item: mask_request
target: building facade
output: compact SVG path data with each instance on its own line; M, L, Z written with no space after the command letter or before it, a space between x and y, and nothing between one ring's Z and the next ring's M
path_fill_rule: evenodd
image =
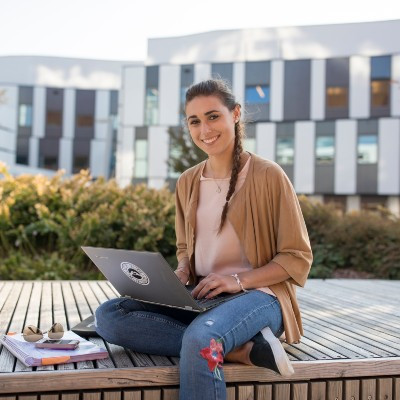
M109 177L115 175L116 146L118 125L118 95L121 84L121 75L122 65L129 64L125 61L109 61L76 59L53 57L36 57L17 56L13 57L0 57L0 160L8 165L12 173L42 173L52 175L57 169L64 169L67 175L77 172L83 168L90 168L92 175ZM143 63L130 63L136 66Z
M121 185L145 181L150 187L158 188L169 182L172 188L177 174L168 169L166 161L173 150L169 144L169 129L179 129L182 125L184 94L190 84L212 77L220 76L230 82L237 99L242 104L247 125L246 148L281 165L291 180L298 194L304 194L319 200L336 202L339 207L348 210L365 207L369 204L383 204L399 215L400 173L400 42L394 38L400 37L400 21L377 22L315 26L218 31L180 37L149 40L148 56L144 64L124 67L122 74L120 127L118 139L116 176Z

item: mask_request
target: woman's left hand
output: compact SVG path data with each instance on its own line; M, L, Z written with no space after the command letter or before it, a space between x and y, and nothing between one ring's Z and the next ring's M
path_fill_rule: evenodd
M193 289L192 294L194 298L200 299L204 297L206 298L210 298L214 297L223 292L228 293L236 293L241 290L235 278L229 275L222 275L214 273L210 273L208 276L201 280L197 286Z

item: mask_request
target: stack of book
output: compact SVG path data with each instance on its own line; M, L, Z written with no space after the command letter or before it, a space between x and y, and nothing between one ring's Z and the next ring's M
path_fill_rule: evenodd
M73 350L49 349L37 348L34 343L25 341L21 333L11 335L9 334L2 334L0 337L0 342L15 356L28 367L46 365L66 363L107 358L109 356L107 350L77 335L71 331L66 331L61 339L66 340L79 340L79 346Z

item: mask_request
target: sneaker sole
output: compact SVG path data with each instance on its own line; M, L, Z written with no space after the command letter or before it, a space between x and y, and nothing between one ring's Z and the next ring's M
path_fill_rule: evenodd
M281 375L286 377L290 376L294 374L294 370L286 353L280 341L274 335L269 327L267 327L260 330L264 338L270 345L278 368Z

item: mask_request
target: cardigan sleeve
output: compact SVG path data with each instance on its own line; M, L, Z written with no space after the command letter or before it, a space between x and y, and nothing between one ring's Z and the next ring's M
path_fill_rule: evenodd
M183 258L188 257L187 248L185 227L184 206L183 199L184 201L184 187L183 180L181 175L178 180L176 185L175 196L175 203L176 207L175 222L176 244L176 255L179 263Z
M270 188L272 195L272 204L277 253L272 260L284 268L290 276L288 281L299 286L304 287L306 281L312 264L313 257L307 230L298 199L294 189L288 177L280 166L276 165L268 169Z

